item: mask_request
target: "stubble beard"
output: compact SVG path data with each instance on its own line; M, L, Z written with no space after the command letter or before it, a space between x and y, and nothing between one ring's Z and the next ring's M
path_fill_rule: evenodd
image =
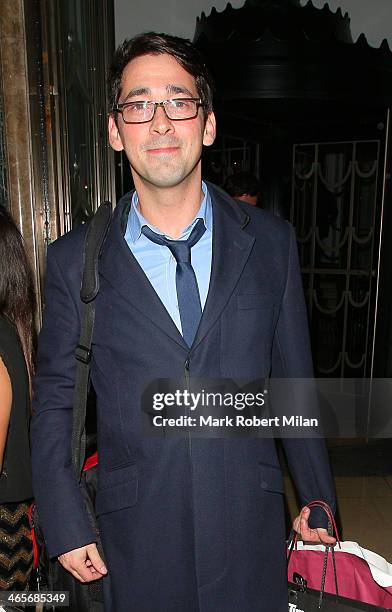
M199 157L190 169L182 159L179 163L174 160L170 161L161 160L160 163L155 166L146 163L143 168L137 168L131 164L131 169L135 184L140 181L145 184L164 189L178 186L180 184L192 175L197 173L197 169L201 158L201 152Z

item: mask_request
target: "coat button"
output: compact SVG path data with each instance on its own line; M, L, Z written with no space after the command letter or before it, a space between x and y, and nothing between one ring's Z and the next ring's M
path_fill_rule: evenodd
M260 486L262 487L260 488L266 489L268 487L268 483L265 481L261 481Z

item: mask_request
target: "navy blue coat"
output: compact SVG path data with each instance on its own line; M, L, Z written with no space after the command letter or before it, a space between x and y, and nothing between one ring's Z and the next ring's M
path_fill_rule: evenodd
M99 463L99 481L96 506L109 573L104 579L107 612L287 612L283 480L273 439L160 439L144 438L140 428L140 396L146 379L183 377L185 360L189 360L191 376L248 378L312 376L312 369L305 308L294 231L287 222L255 207L240 205L209 184L214 209L213 260L209 293L196 339L190 351L123 238L131 194L124 196L117 205L100 264L100 291L96 301L96 318L93 342L92 379L97 395ZM51 557L95 541L72 470L70 455L75 347L79 339L81 306L79 296L85 227L81 227L56 241L48 250L44 322L40 337L32 429L33 468L36 499ZM323 499L334 505L333 486L324 442L315 439L283 441L285 450L302 505L313 499ZM313 512L313 525L323 524Z

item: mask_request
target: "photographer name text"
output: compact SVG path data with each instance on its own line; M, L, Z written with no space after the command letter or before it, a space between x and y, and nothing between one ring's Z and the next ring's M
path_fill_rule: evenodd
M303 427L318 427L319 423L318 418L306 418L299 415L287 415L265 418L253 416L248 418L242 415L235 415L233 418L228 416L217 418L210 415L206 416L200 415L197 417L182 415L176 418L163 417L162 415L156 415L152 418L154 427L197 427L220 428L243 427L252 427L273 428L288 427L292 428Z

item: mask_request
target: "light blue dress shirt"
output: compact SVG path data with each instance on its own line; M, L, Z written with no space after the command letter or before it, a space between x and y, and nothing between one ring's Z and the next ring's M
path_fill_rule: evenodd
M142 232L142 228L145 224L158 234L163 234L160 230L146 221L139 209L136 191L133 196L124 237L131 251L137 260L180 332L182 333L179 309L177 300L176 283L176 260L167 246L157 244L148 239ZM204 195L199 211L193 221L183 231L179 239L186 240L189 236L198 219L203 219L206 229L205 233L191 250L191 262L197 279L202 309L204 309L209 287L212 261L212 236L213 220L211 199L204 181L202 187Z

